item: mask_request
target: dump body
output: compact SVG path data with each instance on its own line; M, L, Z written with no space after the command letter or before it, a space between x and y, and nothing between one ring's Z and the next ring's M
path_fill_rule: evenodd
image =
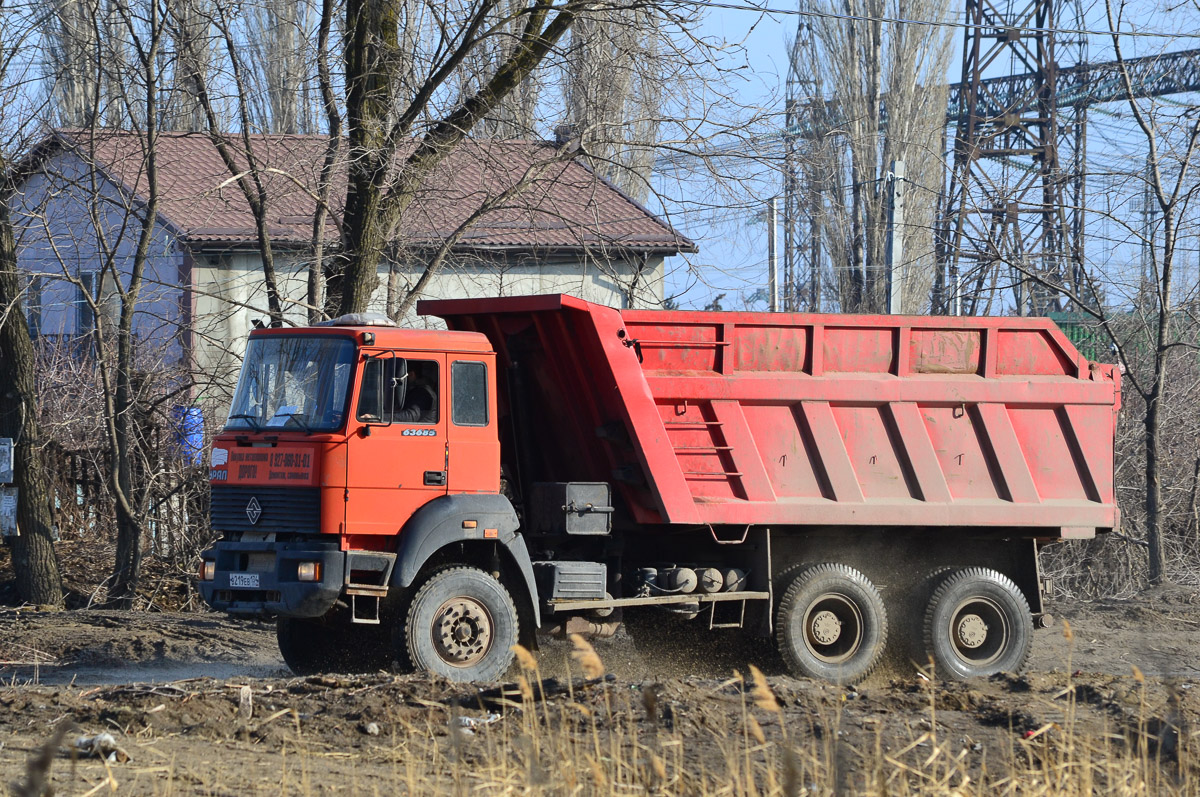
M507 445L515 450L520 482L613 482L634 523L716 527L744 526L987 527L1034 537L1088 537L1119 524L1113 481L1113 443L1121 380L1114 366L1090 363L1048 319L620 311L564 296L420 302L419 312L444 318L451 329L482 332L498 353L500 413L514 422Z

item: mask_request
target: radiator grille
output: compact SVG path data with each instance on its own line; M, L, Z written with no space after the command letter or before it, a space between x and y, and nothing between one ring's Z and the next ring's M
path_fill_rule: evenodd
M212 529L222 532L296 533L319 533L319 488L294 488L251 486L231 486L219 487L214 485L212 489L211 508ZM256 500L259 512L257 522L252 522L247 509L252 499Z

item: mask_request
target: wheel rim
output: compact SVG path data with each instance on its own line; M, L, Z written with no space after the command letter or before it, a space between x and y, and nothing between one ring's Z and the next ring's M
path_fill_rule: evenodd
M997 602L985 597L975 596L961 601L951 614L948 629L950 642L956 656L973 667L987 666L997 661L1008 648L1011 632L1007 615Z
M493 621L487 607L472 597L458 596L445 601L436 611L431 629L433 646L439 658L453 667L470 667L485 657L492 647L493 637Z
M852 657L861 646L864 632L862 612L854 601L843 595L835 593L825 593L810 603L802 617L804 642L809 652L820 661L831 664L843 663Z

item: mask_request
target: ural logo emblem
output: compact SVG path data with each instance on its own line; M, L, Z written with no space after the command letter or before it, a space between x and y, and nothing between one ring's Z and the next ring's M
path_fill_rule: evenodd
M246 514L249 519L251 524L256 524L260 518L262 513L262 509L256 497L252 497L246 506L245 510Z

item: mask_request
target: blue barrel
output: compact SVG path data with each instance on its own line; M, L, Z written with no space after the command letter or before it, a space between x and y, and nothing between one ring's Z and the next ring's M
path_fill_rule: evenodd
M174 441L178 449L180 456L186 464L194 466L203 464L204 458L204 422L201 408L182 406L174 406L170 413Z

